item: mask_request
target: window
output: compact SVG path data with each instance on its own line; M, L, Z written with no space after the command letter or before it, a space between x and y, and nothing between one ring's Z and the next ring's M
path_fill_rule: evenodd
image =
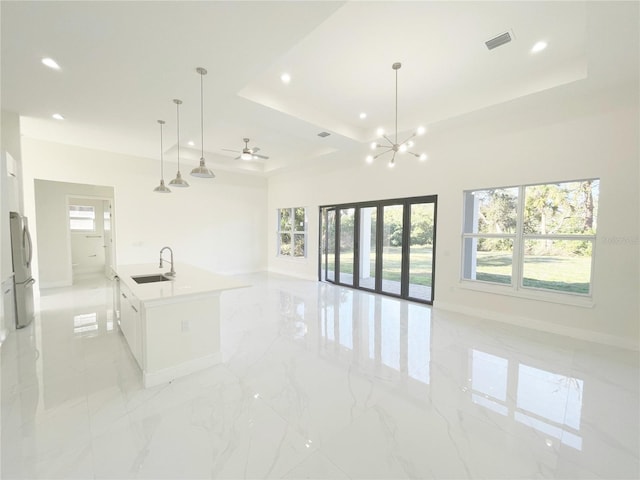
M306 256L306 242L307 227L306 210L303 206L293 208L278 209L278 230L277 234L278 256L302 257Z
M463 260L462 279L508 286L515 290L534 290L587 296L591 295L593 254L597 223L597 212L599 192L599 179L468 191L464 191Z
M95 231L95 210L93 206L89 206L69 205L69 223L71 231L84 232L91 232Z

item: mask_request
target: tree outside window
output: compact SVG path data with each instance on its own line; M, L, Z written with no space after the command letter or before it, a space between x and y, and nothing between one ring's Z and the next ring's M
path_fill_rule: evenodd
M303 207L288 208L278 209L278 233L277 231L278 253L279 256L302 257L306 257L306 236L307 230L306 209Z
M463 232L463 266L462 279L507 285L515 289L534 289L561 293L591 295L593 254L597 223L597 212L599 193L599 179L585 180L469 191L464 192L465 206Z

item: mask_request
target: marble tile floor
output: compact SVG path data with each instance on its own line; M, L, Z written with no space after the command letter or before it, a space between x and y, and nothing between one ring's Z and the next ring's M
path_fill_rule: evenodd
M113 318L111 285L104 278L93 278L73 287L42 291L35 323L7 337L1 348L1 475L2 479L257 478L363 478L510 479L557 478L639 478L639 383L638 354L440 311L424 305L325 284L263 273L246 277L253 286L221 295L223 364L151 389L142 388L139 371Z

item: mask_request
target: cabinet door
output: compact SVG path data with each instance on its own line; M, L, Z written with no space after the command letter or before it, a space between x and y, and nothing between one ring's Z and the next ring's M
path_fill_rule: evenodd
M130 344L131 350L139 365L142 369L141 352L142 337L141 326L141 315L139 310L140 306L135 301L128 305L131 313L132 332Z

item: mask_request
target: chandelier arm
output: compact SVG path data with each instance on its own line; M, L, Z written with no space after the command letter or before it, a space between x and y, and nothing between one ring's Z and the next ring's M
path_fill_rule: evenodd
M383 155L393 150L390 148L388 148L388 149L383 152L382 152L372 158L374 158L374 160ZM395 156L395 153L394 154Z
M394 151L392 158L390 162L392 164L396 163L395 162L395 157L397 152Z
M403 141L400 144L400 145L404 144L408 141L416 136L417 135L415 132L412 134Z
M407 151L408 152L404 152L410 154L418 158L419 158L420 155L413 152Z
M381 136L388 141L391 145L394 145L394 142L385 135Z

